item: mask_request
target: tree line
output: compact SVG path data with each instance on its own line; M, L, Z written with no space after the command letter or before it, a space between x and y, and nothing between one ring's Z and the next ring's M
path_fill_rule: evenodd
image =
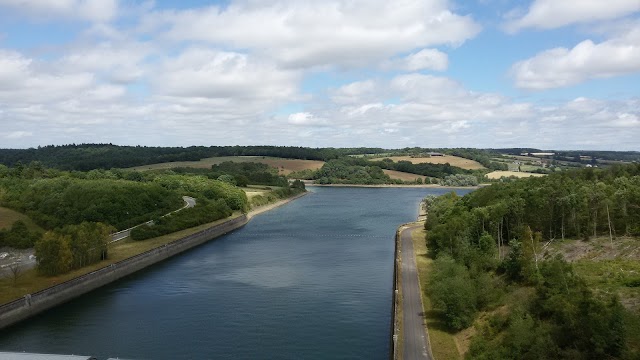
M428 214L426 225L428 247L436 260L429 281L430 294L445 323L453 330L463 329L474 323L479 312L503 308L507 311L494 311L479 327L467 357L473 359L631 358L638 355L630 352L627 319L634 316L624 309L615 295L608 298L597 298L568 263L561 258L544 258L543 245L555 239L572 237L587 239L594 236L607 236L613 241L620 235L640 235L640 166L632 165L558 173L542 178L529 178L479 189L461 198L453 193L436 198L425 198Z
M266 156L287 158L325 161L351 155L383 152L387 150L376 148L316 148L273 146L223 146L157 147L135 146L120 146L109 144L72 144L59 146L53 145L35 148L23 149L0 149L0 164L13 167L37 161L41 162L44 166L64 170L72 170L85 171L96 169L124 168L159 163L181 161L197 161L204 158L226 156Z

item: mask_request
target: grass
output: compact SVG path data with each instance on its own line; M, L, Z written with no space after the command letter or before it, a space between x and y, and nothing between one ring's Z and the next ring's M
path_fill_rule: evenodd
M0 304L6 303L19 298L27 294L33 293L85 274L152 249L174 241L212 226L235 218L240 216L240 213L234 213L231 217L155 238L142 241L134 241L129 238L109 245L109 259L59 276L51 277L39 276L35 269L25 271L18 280L14 287L13 280L8 278L0 279Z
M462 357L455 336L443 322L438 311L433 309L428 293L428 277L433 265L433 260L429 257L425 241L425 229L414 230L412 238L418 271L419 280L422 292L423 313L424 311L432 352L435 359L461 359Z
M443 156L439 156L418 158L413 158L409 156L401 156L387 157L395 162L402 161L408 161L414 164L424 163L441 164L449 163L452 166L458 167L460 168L469 170L484 169L484 166L477 162L473 160L468 159L450 155ZM381 160L384 158L374 158L373 160Z
M27 216L23 214L13 210L6 208L0 206L0 229L10 228L14 222L20 220L24 221L27 226L30 230L35 230L42 231L44 230L37 225Z

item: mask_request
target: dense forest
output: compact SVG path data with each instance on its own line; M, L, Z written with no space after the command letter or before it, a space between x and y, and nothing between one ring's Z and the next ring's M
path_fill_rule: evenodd
M480 327L467 356L473 359L565 359L632 358L639 355L637 345L632 346L626 323L636 317L623 308L616 296L596 297L568 263L561 258L545 256L544 245L555 239L570 237L586 239L603 235L614 241L617 236L640 234L640 165L614 167L604 170L590 168L499 184L477 190L461 198L453 194L425 199L429 215L425 224L428 247L436 259L430 281L431 296L450 329L459 330L472 325L481 310L493 314ZM628 286L638 286L632 280Z

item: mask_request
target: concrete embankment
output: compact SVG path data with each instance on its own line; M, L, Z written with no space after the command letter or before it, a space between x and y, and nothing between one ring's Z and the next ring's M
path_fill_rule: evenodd
M251 217L284 204L306 194L304 193L294 197L261 207L249 213L203 230L167 244L150 250L54 286L45 289L8 303L0 305L0 330L84 294L159 262L239 228L248 223Z

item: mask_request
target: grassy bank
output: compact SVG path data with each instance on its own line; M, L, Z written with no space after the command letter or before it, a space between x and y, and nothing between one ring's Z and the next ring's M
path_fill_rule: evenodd
M433 261L428 255L425 239L425 230L422 228L414 231L412 236L421 290L423 309L425 316L432 352L436 359L461 359L460 351L456 336L453 335L442 321L439 313L431 306L431 300L428 295L428 277L431 270Z

